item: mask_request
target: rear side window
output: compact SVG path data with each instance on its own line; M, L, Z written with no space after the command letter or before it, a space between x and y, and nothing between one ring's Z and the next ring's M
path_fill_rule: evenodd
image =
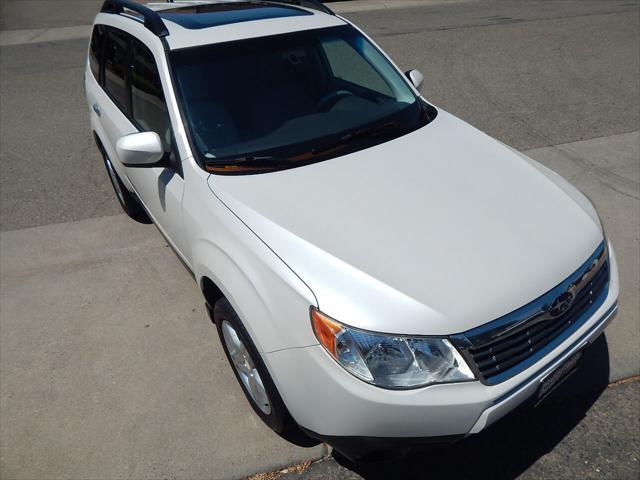
M104 64L105 88L114 100L124 112L128 112L129 96L126 80L128 47L129 37L126 33L113 29L109 29L105 40L104 55Z
M134 38L133 43L133 56L131 76L132 117L136 124L146 131L154 131L159 135L165 147L165 151L169 151L171 147L171 124L158 70L152 52L145 46Z
M104 27L98 25L94 27L91 39L89 61L91 70L97 82L101 83L100 67L102 60L104 33Z

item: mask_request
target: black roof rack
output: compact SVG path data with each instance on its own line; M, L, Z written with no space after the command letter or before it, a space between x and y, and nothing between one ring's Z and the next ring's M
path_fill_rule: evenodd
M159 37L165 37L170 34L159 13L139 3L134 2L130 0L105 0L101 9L101 13L118 14L122 14L126 8L143 16L145 27ZM333 11L327 7L319 0L261 0L260 3L275 4L280 4L303 7L316 10L331 15L335 15ZM167 0L168 3L175 3L171 0Z
M143 16L145 27L157 36L160 37L165 37L169 35L169 33L159 14L143 5L129 0L105 0L101 9L101 13L120 14L126 9L133 11Z

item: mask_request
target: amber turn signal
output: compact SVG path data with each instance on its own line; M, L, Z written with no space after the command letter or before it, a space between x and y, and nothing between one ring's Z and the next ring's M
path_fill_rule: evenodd
M329 317L325 315L315 308L311 307L311 319L314 332L319 341L335 359L337 358L336 345L336 337L343 329L339 324Z

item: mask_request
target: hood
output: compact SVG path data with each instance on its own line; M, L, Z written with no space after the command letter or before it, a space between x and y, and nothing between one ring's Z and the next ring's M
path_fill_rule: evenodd
M596 220L553 180L519 154L442 110L431 124L395 140L339 158L281 172L244 176L210 176L210 189L314 291L320 310L349 326L380 332L423 335L453 334L479 326L512 311L542 295L574 272L602 242L602 232Z

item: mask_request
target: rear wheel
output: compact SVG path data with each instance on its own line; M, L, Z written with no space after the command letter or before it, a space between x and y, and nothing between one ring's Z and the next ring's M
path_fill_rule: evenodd
M126 188L120 179L111 161L107 155L103 152L103 160L117 198L122 208L127 215L134 220L144 224L152 223L145 211L137 200Z

